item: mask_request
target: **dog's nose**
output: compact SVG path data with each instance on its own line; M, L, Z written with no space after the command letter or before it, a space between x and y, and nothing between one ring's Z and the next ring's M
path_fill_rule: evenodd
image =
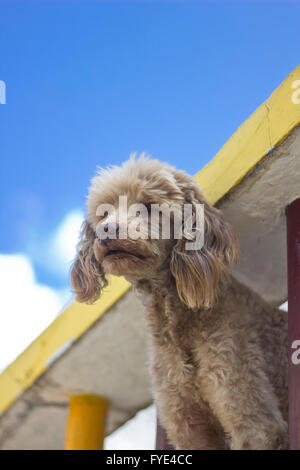
M105 238L98 237L98 240L101 245L107 245L110 240L118 238L119 232L119 225L115 223L108 223L103 226L103 228L104 232L108 232L109 235Z

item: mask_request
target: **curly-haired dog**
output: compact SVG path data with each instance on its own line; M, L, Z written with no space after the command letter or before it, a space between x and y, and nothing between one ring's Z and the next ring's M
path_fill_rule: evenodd
M172 445L179 449L287 449L287 314L272 307L246 287L237 282L228 272L237 257L237 240L231 227L223 218L221 212L206 201L193 178L169 165L142 155L139 159L132 158L121 166L99 171L92 181L88 198L87 217L83 227L76 257L71 273L71 282L79 302L92 302L98 298L107 282L104 274L123 275L132 283L142 300L148 325L150 344L150 365L154 396L161 422ZM99 228L120 230L121 218L118 199L120 195L127 196L128 204L141 203L149 208L151 204L192 204L204 204L204 244L201 249L186 251L185 231L181 239L121 238L99 238ZM96 215L100 204L112 204L118 225L111 222L111 216Z

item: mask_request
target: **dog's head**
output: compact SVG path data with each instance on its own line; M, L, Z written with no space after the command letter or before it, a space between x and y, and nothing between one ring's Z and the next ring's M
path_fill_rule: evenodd
M175 279L179 297L189 308L210 307L214 300L216 289L221 279L236 260L238 251L237 239L230 225L224 221L220 211L213 207L206 201L194 179L184 172L166 164L142 155L138 159L132 157L120 167L101 169L93 179L89 191L87 209L87 217L83 225L76 258L71 271L71 283L77 299L82 302L93 302L99 297L101 290L107 283L105 275L110 274L119 276L124 275L131 280L149 278L167 266ZM203 229L204 235L201 249L187 249L187 245L196 233L187 230L186 220L182 217L186 206L192 207L191 226L197 231L196 205L204 205ZM180 223L181 235L175 233Z

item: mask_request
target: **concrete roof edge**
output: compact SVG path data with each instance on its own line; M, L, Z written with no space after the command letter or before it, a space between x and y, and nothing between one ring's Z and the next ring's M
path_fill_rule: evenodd
M123 278L111 277L109 285L105 290L99 300L92 305L80 304L72 300L63 311L28 347L24 352L1 373L0 378L0 413L2 413L41 375L85 332L116 302L129 290L130 284Z

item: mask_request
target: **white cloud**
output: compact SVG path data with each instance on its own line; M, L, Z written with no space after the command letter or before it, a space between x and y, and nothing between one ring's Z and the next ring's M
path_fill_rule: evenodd
M51 259L55 261L56 266L64 271L69 268L70 264L75 256L76 250L76 245L78 241L78 237L81 225L83 221L83 212L79 210L73 210L72 212L68 213L56 230L53 235L51 240L50 247Z
M13 360L50 324L57 315L62 307L63 301L59 294L49 287L37 283L34 276L33 268L29 259L23 254L17 254L13 255L0 255L1 314L0 319L0 370L4 368Z
M11 255L0 254L1 315L0 320L0 371L4 368L18 356L55 318L71 295L71 290L67 288L56 290L46 285L39 284L36 280L32 261L26 253L20 253ZM35 254L45 261L45 265L53 272L65 277L67 283L70 264L75 255L75 248L77 243L79 231L83 218L83 213L77 209L66 215L53 234L48 240L41 240L40 244L36 246Z

